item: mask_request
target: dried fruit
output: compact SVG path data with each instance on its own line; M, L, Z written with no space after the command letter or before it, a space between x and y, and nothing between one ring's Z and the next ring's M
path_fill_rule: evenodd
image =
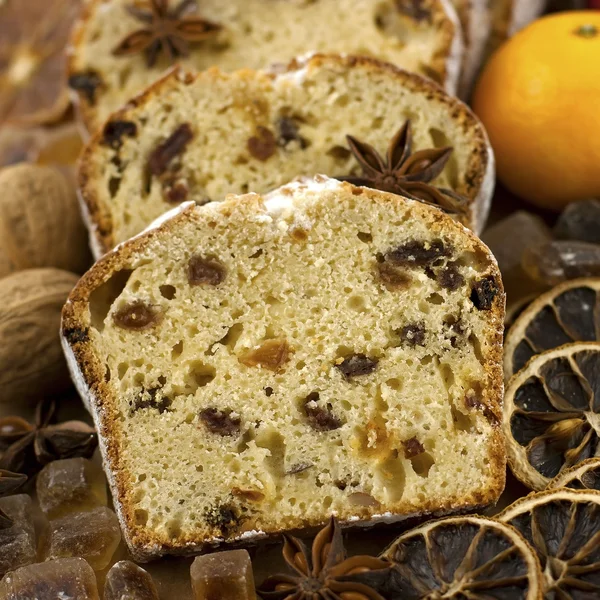
M68 41L71 28L80 11L81 4L80 0L28 0L24 2L19 0L0 3L0 126L12 122L35 124L57 121L65 112L69 105L68 91L66 77L66 55L64 49Z
M477 516L465 516L442 519L425 524L402 535L382 554L382 558L393 563L393 568L387 573L364 574L365 580L378 588L384 597L411 600L463 599L476 600L492 599L541 600L541 575L539 562L531 547L516 530L499 521Z
M199 413L200 420L211 433L223 436L237 436L240 432L241 418L235 413L228 409L222 410L212 407L203 409Z
M307 396L304 402L304 412L308 420L309 425L314 429L321 432L330 431L340 428L343 422L336 416L332 412L333 407L331 403L326 403L325 407L320 406L318 402L320 398L318 392L313 392Z
M304 137L299 134L299 127L298 125L299 119L284 116L277 122L278 129L279 145L285 147L292 142L297 142L300 148L304 149L308 146L308 142Z
M600 279L588 278L565 283L552 289L535 300L521 313L507 333L505 341L504 366L506 378L520 370L535 355L571 342L600 340Z
M402 442L404 449L404 454L405 458L409 459L419 455L425 452L425 448L419 441L416 437L414 437Z
M459 271L457 264L454 262L449 262L447 265L438 271L436 278L440 286L450 291L456 291L464 284L465 280L463 276Z
M60 342L59 330L62 307L78 279L77 275L56 269L46 268L20 271L3 278L0 293L0 403L19 401L23 403L34 401L47 394L59 393L69 388L71 383Z
M569 204L563 211L559 217L554 228L554 233L557 238L562 239L587 242L591 243L600 244L600 199L589 199Z
M346 380L350 380L355 377L359 376L368 375L377 369L378 359L368 357L362 353L358 353L347 357L340 363L335 365L338 370L342 373Z
M115 150L120 149L123 143L123 137L135 137L137 133L137 126L133 121L115 120L110 120L103 126L102 137L102 143L105 144Z
M89 267L92 261L88 245L88 233L83 223L74 187L61 172L53 168L27 164L21 164L0 170L0 252L8 258L12 270L18 270L47 267L82 273Z
M568 600L586 600L600 597L600 566L598 541L600 533L600 494L596 492L568 490L567 489L547 491L530 495L520 499L501 513L498 518L516 528L535 550L541 563L543 595L545 599Z
M76 457L90 458L98 445L97 435L92 427L81 421L69 421L56 425L51 425L56 408L55 400L45 399L37 404L34 423L30 423L19 417L0 417L0 448L3 452L0 458L0 468L16 472L33 473L43 466L54 460Z
M384 560L368 556L356 556L346 558L341 531L336 519L332 517L327 526L318 533L314 540L310 556L304 543L296 537L284 535L283 557L295 574L279 574L268 577L257 590L263 599L286 600L335 600L339 599L356 600L384 600L384 596L380 595L378 591L363 581L369 572L378 572L384 575L389 569L389 564Z
M397 266L410 267L430 267L440 259L450 256L452 252L452 248L441 240L437 239L430 243L417 240L411 240L389 251L385 255L385 260Z
M351 183L397 194L416 200L454 214L466 212L467 199L448 189L434 187L431 183L441 174L453 151L451 147L422 150L412 154L412 136L411 123L408 119L391 140L384 159L372 146L349 135L346 138L350 149L363 172L362 177L346 176L336 178Z
M529 248L523 253L522 262L523 268L531 278L545 285L550 286L556 285L565 281L581 277L591 277L600 276L600 245L584 242L559 240L561 241L553 241L537 246Z
M191 581L195 600L208 600L221 598L229 600L255 600L256 596L254 586L254 580L251 561L248 552L240 549L221 552L196 557L190 568Z
M473 284L470 298L474 305L479 310L490 310L493 306L494 301L500 292L498 284L492 276L481 279Z
M151 408L157 410L161 414L168 411L172 404L172 400L167 396L163 395L161 387L154 387L152 388L142 388L131 403L131 414L132 414L139 410Z
M285 339L281 338L265 340L261 345L246 352L238 360L243 364L250 367L254 367L258 366L275 372L280 371L284 364L286 364L291 356L292 350Z
M266 161L275 153L277 146L277 141L272 131L266 127L258 126L255 135L249 138L247 144L247 148L250 154L255 158L261 161Z
M166 172L170 164L174 159L182 154L189 143L195 135L189 123L183 123L175 129L175 130L167 139L162 142L153 150L148 159L147 164L148 172L155 176L159 176Z
M527 485L536 490L544 489L550 480L566 469L600 452L597 424L600 412L600 344L578 343L564 346L538 355L511 379L506 391L504 405L503 427L507 440L508 457L514 474Z
M419 323L410 324L403 327L399 330L398 334L402 343L405 343L412 347L419 346L424 346L425 342L426 329L424 325Z
M396 291L402 289L407 289L412 280L409 274L405 270L387 262L380 263L376 263L376 278L382 282L389 291Z
M69 87L84 96L88 103L93 106L96 101L96 90L104 84L99 74L96 71L90 70L89 71L73 74L69 77L68 82Z
M194 255L189 259L187 273L187 277L189 284L193 286L200 285L211 285L216 286L224 281L227 273L225 266L214 257L210 256L205 257L200 255Z
M600 491L600 459L595 457L586 460L562 472L547 485L548 489L565 488Z
M151 577L148 572L131 562L126 560L118 562L112 566L106 576L104 591L104 600L159 600L158 593Z
M163 314L150 305L140 300L137 300L119 309L113 313L112 318L115 325L121 328L137 331L147 330L156 326L162 321Z

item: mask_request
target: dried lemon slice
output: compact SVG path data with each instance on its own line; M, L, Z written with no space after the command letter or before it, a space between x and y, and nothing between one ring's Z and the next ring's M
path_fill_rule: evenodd
M591 458L561 473L549 483L548 488L553 489L559 488L586 489L600 491L600 458Z
M577 341L593 341L600 340L600 278L583 278L564 283L543 294L521 313L508 332L505 341L504 368L507 379L522 368L535 354Z
M0 3L0 123L38 124L57 120L63 115L69 104L69 94L67 84L65 47L68 40L71 27L80 10L81 0L6 0Z
M503 417L503 427L507 441L509 462L514 473L522 482L536 490L543 490L552 479L568 468L600 453L599 441L600 429L600 343L575 343L542 353L534 358L510 380L505 395Z
M493 599L530 600L542 598L540 565L532 548L516 530L496 520L477 516L460 516L433 521L402 535L380 556L396 566L387 573L385 582L372 582L384 597L407 600L428 599L484 600ZM375 572L360 577L380 578L383 574Z
M600 493L592 491L558 489L529 495L516 502L499 515L500 519L518 529L521 533L535 549L542 565L544 598L560 600L591 600L600 598Z

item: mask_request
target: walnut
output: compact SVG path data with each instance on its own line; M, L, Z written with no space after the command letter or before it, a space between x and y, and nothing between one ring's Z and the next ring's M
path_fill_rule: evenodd
M53 267L79 273L85 271L92 262L88 246L88 234L82 222L74 188L62 173L52 168L26 164L4 168L0 173L0 277L13 271L41 267Z
M0 290L0 366L0 403L15 402L22 404L55 393L59 393L70 387L70 380L60 343L59 331L62 308L71 290L77 282L78 275L55 269L47 268L21 271L3 278Z
M286 340L281 338L267 340L258 347L245 352L239 359L242 364L251 367L259 366L275 372L279 371L282 367L289 359L292 351Z

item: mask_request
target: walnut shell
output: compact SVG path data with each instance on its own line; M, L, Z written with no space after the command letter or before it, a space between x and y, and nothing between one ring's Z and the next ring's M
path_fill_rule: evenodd
M0 403L23 403L37 400L45 394L59 393L69 387L70 379L61 347L59 333L61 309L78 278L75 274L51 268L23 270L0 279Z
M20 164L0 170L0 277L12 271L41 267L53 267L79 273L83 272L92 264L87 239L87 232L81 218L74 187L61 172L52 168L29 164Z

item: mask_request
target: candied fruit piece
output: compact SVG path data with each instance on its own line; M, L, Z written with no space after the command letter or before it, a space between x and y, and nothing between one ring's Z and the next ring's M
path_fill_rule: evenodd
M259 366L275 372L279 370L289 359L291 354L291 350L286 340L278 338L264 341L259 347L250 350L244 353L239 359L242 364L251 367Z
M53 461L45 466L37 476L36 488L39 505L49 519L54 519L70 513L85 511L100 506L105 506L107 502L106 479L100 466L87 459L78 458Z
M117 310L113 315L113 320L116 326L124 329L128 329L136 331L146 330L159 324L162 319L162 314L158 312L151 306L143 302L138 300Z
M533 279L548 286L553 286L565 281L579 277L600 276L600 245L585 242L569 241L553 241L530 248L525 251L522 258L522 264L524 269L529 275Z
M589 199L570 204L566 207L558 219L554 229L555 236L560 239L589 242L590 243L600 244L600 199Z
M197 557L192 564L190 571L195 600L256 600L254 580L250 558L247 550L232 550Z
M104 600L158 600L158 593L151 577L149 573L140 567L129 561L124 560L113 565L107 574L105 583L104 594Z
M83 558L64 558L22 567L8 574L0 583L0 600L99 600L96 579L94 572L88 563Z
M42 557L46 560L55 558L74 557L81 557L86 559L94 569L98 571L107 567L121 540L120 528L115 513L106 507L99 507L87 512L74 513L51 521L42 536L40 547Z
M33 563L36 559L36 549L33 516L33 504L30 497L26 493L0 498L0 509L12 522L12 526L5 528L0 528L0 576L13 569Z
M522 255L527 248L552 240L551 231L540 217L525 211L517 211L511 215L486 230L482 236L482 240L488 245L496 258L501 271L504 285L510 302L514 302L531 293L542 291L546 287L534 280L524 270L521 263Z
M215 258L210 256L206 257L199 255L195 255L189 258L187 272L188 283L193 286L204 285L208 285L217 286L225 280L227 273L225 266Z
M277 139L271 130L262 126L258 126L256 130L256 134L248 139L247 144L247 148L250 154L256 159L264 162L270 158L275 153L277 146Z

